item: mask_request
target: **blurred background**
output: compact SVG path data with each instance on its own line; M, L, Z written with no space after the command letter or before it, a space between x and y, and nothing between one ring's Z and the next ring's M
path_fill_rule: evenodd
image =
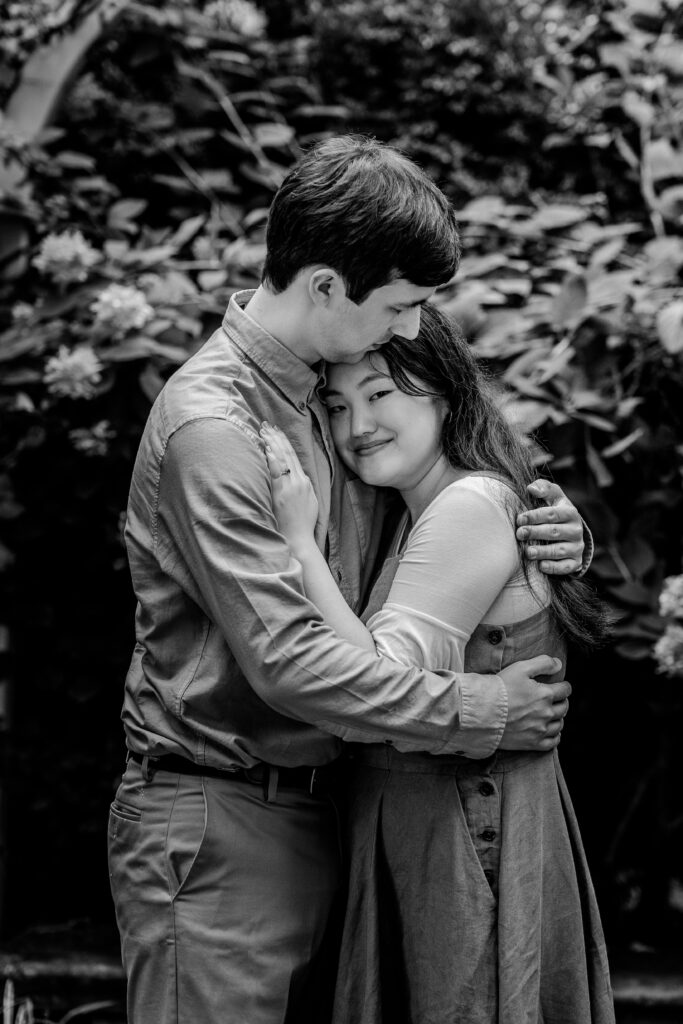
M679 0L255 0L169 0L165 3L25 0L3 4L0 25L0 488L0 925L4 972L29 994L56 959L97 960L115 982L117 944L106 869L105 819L125 755L119 712L132 639L134 605L120 532L132 462L150 404L170 373L218 326L232 291L259 283L267 206L301 149L330 134L360 131L395 144L419 162L451 197L460 217L464 255L459 273L435 298L460 323L480 360L504 380L508 414L528 434L540 471L555 479L583 512L597 543L590 578L616 613L614 640L599 654L569 661L574 694L561 754L585 840L614 962L629 974L683 971L683 490L683 3ZM680 1005L668 1019L683 1021L683 979Z

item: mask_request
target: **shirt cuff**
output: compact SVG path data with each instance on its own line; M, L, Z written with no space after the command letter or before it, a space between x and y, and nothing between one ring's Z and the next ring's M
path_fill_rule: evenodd
M495 675L482 675L474 673L462 673L460 677L461 713L459 725L440 753L461 755L475 759L485 758L493 754L498 748L507 722L508 708L508 699L507 690L502 677Z
M590 530L584 520L582 519L584 547L581 567L570 574L576 578L581 578L589 570L594 554L594 541Z

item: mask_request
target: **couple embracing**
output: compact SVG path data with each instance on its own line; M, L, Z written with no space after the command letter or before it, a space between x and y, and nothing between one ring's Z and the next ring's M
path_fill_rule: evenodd
M262 286L233 296L221 328L169 381L152 409L138 452L130 493L126 537L137 607L135 649L126 683L123 716L129 755L109 819L110 872L127 978L129 1024L522 1024L608 1024L614 1020L603 936L582 845L556 754L571 689L563 680L566 639L592 644L601 632L601 611L576 575L586 561L580 515L555 485L534 480L525 448L503 419L462 337L428 300L457 268L458 240L453 209L438 188L406 157L373 141L345 136L319 144L289 173L271 206Z

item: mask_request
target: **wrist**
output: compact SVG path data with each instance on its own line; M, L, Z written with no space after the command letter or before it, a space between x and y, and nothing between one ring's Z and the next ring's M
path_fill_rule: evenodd
M292 554L297 560L303 562L318 550L315 539L311 534L304 536L295 536L287 538L289 547Z

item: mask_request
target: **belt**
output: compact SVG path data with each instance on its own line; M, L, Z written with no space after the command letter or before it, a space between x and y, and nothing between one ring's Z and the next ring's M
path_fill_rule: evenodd
M128 750L128 759L142 766L148 780L157 771L165 771L177 774L218 778L231 781L239 781L262 786L267 800L273 799L278 788L300 790L316 796L327 792L330 779L331 765L313 767L303 766L290 768L274 766L261 762L249 768L237 767L223 770L210 766L202 765L178 755L170 754L153 757Z

